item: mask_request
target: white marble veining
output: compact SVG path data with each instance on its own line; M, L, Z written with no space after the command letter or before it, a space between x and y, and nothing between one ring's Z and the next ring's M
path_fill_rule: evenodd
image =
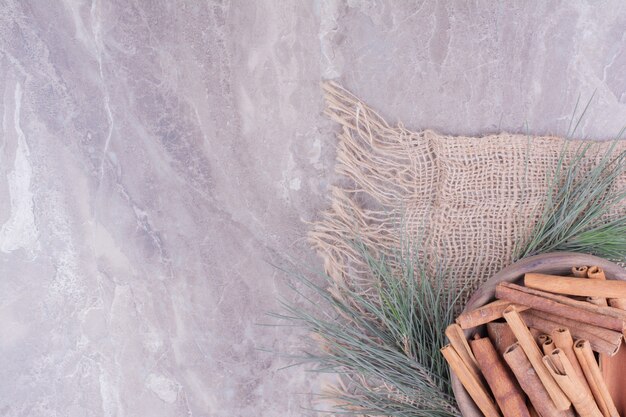
M318 390L319 379L296 368L278 370L289 362L260 349L288 352L302 342L302 333L289 329L258 326L265 312L278 309L277 296L290 297L284 278L270 264L285 256L315 260L305 244L306 224L325 206L329 183L333 182L334 126L322 116L321 78L337 78L395 122L400 118L411 128L429 127L460 134L484 133L505 128L564 134L576 99L597 93L578 136L612 137L626 121L626 5L618 0L599 3L562 1L548 2L316 0L294 2L70 0L48 2L8 0L0 6L0 277L0 416L311 416L311 392Z

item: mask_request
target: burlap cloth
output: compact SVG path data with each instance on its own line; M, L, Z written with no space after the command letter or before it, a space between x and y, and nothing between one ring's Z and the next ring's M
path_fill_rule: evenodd
M362 258L354 246L355 241L361 242L380 256L396 253L407 238L418 241L422 257L435 269L443 260L456 285L468 295L483 281L513 261L516 246L525 240L544 207L549 184L561 157L564 164L585 142L553 137L534 137L504 133L482 137L444 136L429 130L413 132L400 125L391 126L379 115L336 83L325 83L326 114L341 126L338 143L336 171L341 177L341 182L332 188L331 206L314 225L310 233L310 240L323 258L327 273L338 283L353 283L361 277L367 280ZM582 164L591 167L610 144L606 142L593 142L592 146L597 152L589 152ZM616 152L626 149L623 140L617 144ZM626 178L620 178L618 186L624 187Z

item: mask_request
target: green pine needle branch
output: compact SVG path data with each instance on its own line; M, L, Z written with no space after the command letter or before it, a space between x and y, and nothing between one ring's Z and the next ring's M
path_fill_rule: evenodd
M357 245L374 278L375 292L343 287L339 289L329 276L321 287L301 274L296 274L297 281L313 292L313 296L305 296L312 311L283 302L285 313L272 316L300 324L315 336L322 349L304 353L299 362L314 363L317 371L341 374L345 386L323 394L333 399L336 409L346 413L400 417L455 416L460 414L456 405L451 388L448 367L438 349L445 344L444 328L453 321L458 296L449 291L448 279L443 271L434 276L428 276L418 261L412 256L399 256L391 262L373 257L363 245ZM399 270L390 270L389 264L400 265ZM326 305L321 309L320 300Z
M565 162L566 148L562 153L553 176L548 181L548 189L543 209L534 226L530 229L529 238L519 245L514 257L514 261L528 256L555 251L568 251L588 253L616 261L626 262L626 217L624 208L626 189L617 182L625 174L626 164L626 152L616 153L616 141L602 155L596 155L591 145L580 146L570 161ZM598 163L586 172L582 167L584 159L598 157Z

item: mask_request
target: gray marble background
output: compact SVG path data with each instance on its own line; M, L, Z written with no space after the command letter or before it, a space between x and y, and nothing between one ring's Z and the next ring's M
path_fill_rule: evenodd
M307 225L327 203L327 187L333 180L334 126L321 115L323 104L318 82L322 79L338 79L389 118L416 129L427 127L454 134L479 134L504 130L565 134L575 102L596 95L577 137L611 138L626 122L626 4L621 1L305 1L5 1L0 6L0 74L2 127L0 153L0 416L310 416L311 392L317 391L321 381L299 369L278 370L288 362L259 349L291 350L302 342L301 331L257 326L266 311L277 309L276 296L290 296L283 277L268 263L285 255L317 262L305 243Z

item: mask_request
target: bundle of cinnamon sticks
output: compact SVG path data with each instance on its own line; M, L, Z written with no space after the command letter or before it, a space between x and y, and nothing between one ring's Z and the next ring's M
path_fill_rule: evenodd
M607 280L602 269L596 266L574 266L571 277L529 273L524 276L522 285L505 282L498 284L495 294L497 300L474 310L462 314L445 330L450 343L441 349L450 367L485 417L575 417L619 417L619 413L611 396L597 359L606 360L617 353L622 343L626 326L626 281ZM471 334L470 341L466 337L466 332Z

